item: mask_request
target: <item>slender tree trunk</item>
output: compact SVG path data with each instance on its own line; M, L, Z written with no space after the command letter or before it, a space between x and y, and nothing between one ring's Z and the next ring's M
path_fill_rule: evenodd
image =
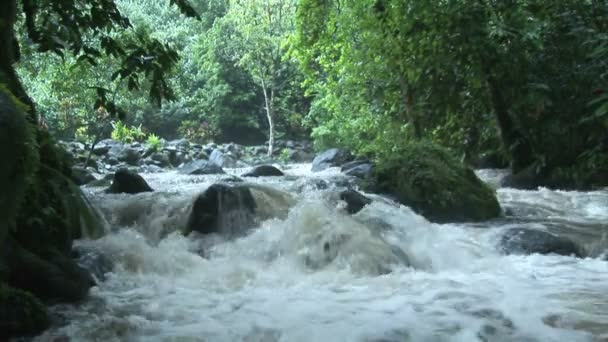
M274 131L273 108L274 92L271 88L270 95L264 80L262 78L262 88L264 96L266 113L267 115L267 119L269 126L269 132L268 151L267 156L271 157L273 153L274 143Z

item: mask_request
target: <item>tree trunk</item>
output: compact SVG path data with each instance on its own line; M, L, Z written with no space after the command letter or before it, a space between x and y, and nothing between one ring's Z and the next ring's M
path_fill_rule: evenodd
M533 163L534 160L530 143L526 137L516 128L515 123L509 113L507 102L502 95L497 82L493 77L487 74L486 79L489 88L492 105L495 113L504 147L511 157L511 167L513 173L517 173Z
M412 126L413 128L414 137L419 141L422 137L422 130L413 110L413 96L412 92L408 87L405 79L402 75L400 78L400 86L401 94L403 98L404 106L404 110L403 117L405 117Z
M16 16L17 7L16 0L5 0L0 7L0 84L5 84L14 96L20 101L29 107L28 114L28 118L30 122L37 124L37 117L33 102L27 94L20 81L14 69L13 64L19 60L19 46L16 38L14 34L14 27Z
M273 153L274 143L274 130L273 109L274 91L270 89L270 95L269 97L267 86L262 78L262 88L264 96L266 113L267 115L267 119L269 126L269 132L268 151L267 156L271 157Z

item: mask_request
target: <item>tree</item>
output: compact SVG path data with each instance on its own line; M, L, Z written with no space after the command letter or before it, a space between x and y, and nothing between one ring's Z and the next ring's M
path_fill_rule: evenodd
M0 252L0 310L3 318L0 324L0 340L16 335L37 333L50 323L40 300L57 301L77 301L83 299L93 282L89 275L80 268L71 257L72 240L85 236L95 237L102 232L101 222L80 189L70 181L70 163L64 151L58 148L46 129L38 124L38 116L33 103L22 85L14 67L21 57L21 47L15 32L24 32L40 52L55 52L60 58L70 54L80 62L94 65L106 54L118 60L118 69L110 75L112 80L123 80L129 89L135 90L145 85L152 100L157 104L173 95L165 79L165 73L178 61L178 55L170 46L146 35L134 35L135 40L124 40L117 32L131 29L130 21L119 12L114 1L102 0L73 1L29 0L7 0L0 5L0 141L0 152L4 160L0 167ZM103 108L112 115L121 117L124 113L115 103L108 88L97 86L94 108ZM170 0L188 15L196 15L184 0ZM24 18L17 23L17 16Z
M601 102L605 100L595 92L606 84L598 75L605 74L606 64L597 59L593 46L605 37L607 28L603 21L607 8L604 1L562 1L558 3L536 0L496 1L474 0L455 0L430 2L385 0L347 1L302 0L298 8L293 52L307 76L308 91L316 97L311 117L320 124L313 132L317 140L345 145L363 153L374 153L379 149L390 150L410 140L436 139L460 151L465 146L480 148L494 137L494 126L515 173L527 170L547 179L571 177L560 185L588 184L599 181L597 169L607 169L607 155L592 146L603 146L600 132L604 126ZM590 115L590 104L597 107L598 115ZM458 134L445 134L447 127Z
M222 19L221 24L234 28L233 36L228 39L232 42L226 49L226 53L249 73L255 82L261 87L264 100L264 107L269 128L268 155L272 156L274 145L278 98L282 96L282 92L289 84L290 61L283 58L285 51L284 45L286 39L293 29L293 16L295 12L296 0L253 0L249 1L233 1L228 12Z

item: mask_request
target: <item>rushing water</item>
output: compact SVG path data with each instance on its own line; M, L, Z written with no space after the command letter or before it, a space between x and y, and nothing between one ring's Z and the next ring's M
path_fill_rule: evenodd
M357 215L348 215L334 196L335 189L315 190L311 178L340 179L336 170L310 175L308 165L293 165L286 177L258 179L255 195L259 210L257 227L237 239L226 239L220 236L184 236L178 231L185 224L190 206L197 194L222 176L182 176L173 172L144 175L156 192L134 195L108 195L89 188L93 202L101 209L109 223L109 232L102 240L78 242L79 247L100 252L114 263L114 268L92 289L89 300L77 306L52 307L57 325L36 340L107 341L608 341L608 262L604 261L608 228L608 191L584 192L497 190L506 217L494 221L476 224L432 224L409 209L378 197ZM584 259L550 255L500 255L496 245L501 233L512 227L532 227L571 237L585 247L591 257ZM479 175L495 185L500 173L485 171Z

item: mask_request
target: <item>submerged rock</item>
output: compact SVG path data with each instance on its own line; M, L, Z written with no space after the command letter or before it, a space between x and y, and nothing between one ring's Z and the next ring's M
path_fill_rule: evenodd
M500 249L506 254L555 254L568 256L573 255L579 257L583 257L583 251L575 242L567 238L557 236L547 232L533 229L523 228L514 228L509 230L500 238L499 245Z
M203 234L218 233L226 234L230 236L238 235L248 229L253 222L256 205L254 198L250 190L246 185L240 184L225 184L220 183L212 185L206 190L198 196L193 204L186 227L185 234L195 231Z
M348 213L353 214L357 213L361 210L368 204L372 203L372 200L358 192L349 188L348 190L342 191L339 196L341 200L345 201L347 205L346 209Z
M432 221L441 223L448 222L480 221L494 218L500 215L500 207L493 189L482 182L471 169L467 167L450 155L448 151L436 145L425 142L415 142L402 147L398 155L392 155L383 159L379 160L371 178L365 185L365 189L372 192L379 192L387 194Z
M246 177L256 177L277 176L282 176L285 174L277 168L271 165L261 165L254 167L254 168L241 176Z
M112 271L114 267L113 261L109 257L98 250L97 250L80 246L73 248L73 255L77 260L77 264L89 271L96 281L105 281L107 273Z
M127 169L119 169L114 175L113 181L111 186L106 190L106 193L114 193L112 194L122 193L135 194L143 192L152 192L153 190L142 177L138 174Z
M179 169L179 173L190 175L198 175L219 174L225 174L224 170L216 164L212 162L204 160L195 160L186 164Z
M318 172L324 170L330 167L340 166L349 161L352 160L352 155L348 151L341 149L336 148L332 148L321 153L315 157L312 163L312 172Z

